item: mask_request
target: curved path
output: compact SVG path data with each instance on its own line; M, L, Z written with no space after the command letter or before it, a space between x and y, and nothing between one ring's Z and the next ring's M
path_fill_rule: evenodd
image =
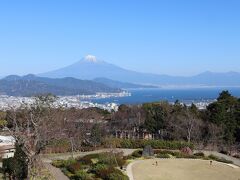
M131 163L127 166L126 173L129 178L129 180L134 180L133 172L132 169L133 165L134 165L144 160L137 160Z
M91 154L96 154L106 152L123 152L124 156L126 156L131 154L137 149L103 149L99 150L86 152L77 152L72 154L70 153L64 153L54 154L50 154L42 155L42 160L45 162L51 163L52 161L61 159L62 160L66 160L73 157L74 158L81 157Z
M48 170L54 178L56 180L69 180L69 178L61 171L62 170L53 166L49 163L44 163L44 165Z

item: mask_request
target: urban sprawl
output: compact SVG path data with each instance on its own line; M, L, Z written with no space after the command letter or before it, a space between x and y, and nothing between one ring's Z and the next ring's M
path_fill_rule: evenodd
M115 97L117 98L122 97L131 96L131 93L124 91L125 92L117 93L98 93L94 95L86 95L66 96L58 96L54 105L57 109L57 107L72 108L82 109L94 107L110 111L117 111L118 109L119 104L113 102L101 104L93 102L90 100L98 99L102 99ZM16 109L22 106L22 105L26 105L33 104L36 98L32 97L17 97L4 95L0 95L0 110L8 110L11 108L16 108ZM207 105L213 102L215 100L203 100L199 101L193 101L183 102L189 107L192 103L196 105L198 109L206 109Z

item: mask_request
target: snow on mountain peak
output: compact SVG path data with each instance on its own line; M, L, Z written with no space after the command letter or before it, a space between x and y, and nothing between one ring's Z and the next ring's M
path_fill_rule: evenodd
M87 57L86 55L84 59L87 61L92 62L97 62L97 60L96 56L92 55L87 55Z

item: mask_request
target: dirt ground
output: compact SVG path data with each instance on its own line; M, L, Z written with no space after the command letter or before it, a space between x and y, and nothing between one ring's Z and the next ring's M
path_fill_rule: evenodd
M214 162L211 166L209 161L201 160L174 159L152 159L148 160L144 160L133 164L132 168L134 180L240 180L240 168L234 168L222 163ZM158 163L156 167L156 160Z

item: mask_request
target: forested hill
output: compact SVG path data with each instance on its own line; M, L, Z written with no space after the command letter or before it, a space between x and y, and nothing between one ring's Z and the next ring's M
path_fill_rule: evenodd
M94 94L98 92L119 92L122 90L118 88L112 88L108 86L101 83L96 82L87 80L81 80L73 78L65 78L57 79L39 77L34 75L21 76L11 75L12 76L7 76L7 77L0 80L0 94L8 95L13 96L31 96L41 94L51 93L57 95L69 95L90 94Z
M193 104L189 107L176 101L174 105L167 102L161 102L147 103L140 106L131 106L123 105L119 106L119 110L114 114L111 129L126 129L131 130L137 127L142 131L149 132L156 135L157 138L168 140L183 141L193 142L204 146L211 145L217 146L221 150L226 147L230 149L234 145L239 145L240 141L240 98L232 96L228 91L222 91L216 101L208 105L206 110L200 110ZM137 148L133 146L132 148Z

